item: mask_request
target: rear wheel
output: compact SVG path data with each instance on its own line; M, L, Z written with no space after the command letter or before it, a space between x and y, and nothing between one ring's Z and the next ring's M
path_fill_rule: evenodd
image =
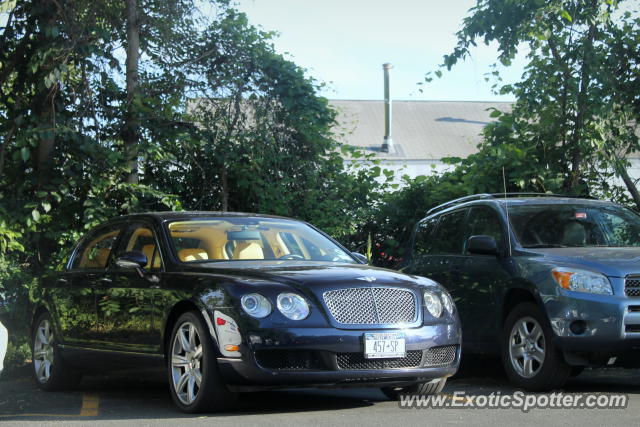
M401 387L382 387L381 390L390 400L397 400L401 394L414 395L432 395L439 394L446 384L447 378L440 378L428 382L418 383L409 386Z
M562 387L571 373L572 369L565 361L563 356L553 343L553 333L540 308L535 304L527 302L518 305L510 312L505 322L501 346L503 365L510 380L515 384L527 390L534 391L547 391Z
M184 412L193 413L224 410L230 408L237 398L237 394L228 390L219 372L216 359L216 354L213 342L198 313L191 311L181 315L174 326L171 338L168 357L168 374L172 398L177 406Z
M43 313L37 318L32 331L32 351L33 371L34 377L39 387L45 390L60 390L76 387L81 379L81 374L68 366L61 356L59 350L57 337L55 335L52 321L49 313Z

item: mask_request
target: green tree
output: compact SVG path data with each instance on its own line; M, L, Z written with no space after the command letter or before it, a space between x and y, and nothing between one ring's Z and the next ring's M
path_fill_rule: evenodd
M552 171L563 180L562 191L580 194L592 193L607 196L620 192L609 185L612 175L622 178L636 205L640 207L640 197L627 172L626 156L639 148L634 131L635 123L630 115L631 107L637 104L637 96L628 97L628 87L637 84L637 51L640 29L637 11L631 13L632 2L608 0L480 0L464 21L458 36L458 44L451 54L445 57L443 66L449 69L469 55L471 47L481 40L498 44L498 61L508 66L519 50L528 50L526 67L522 80L512 85L497 86L500 94L512 93L516 99L512 111L503 113L505 117L486 134L489 146L504 143L514 144L527 151L534 163Z

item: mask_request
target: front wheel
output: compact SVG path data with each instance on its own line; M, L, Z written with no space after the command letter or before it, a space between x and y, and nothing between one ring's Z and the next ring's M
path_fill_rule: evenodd
M515 384L529 391L547 391L562 387L571 373L571 368L565 361L563 356L553 343L553 333L541 310L535 303L523 303L516 306L509 314L505 322L501 343L501 350L504 368L510 380Z
M401 387L382 387L381 390L390 400L397 400L401 394L410 395L424 395L422 396L439 394L443 389L448 378L440 378L428 382L418 383L409 386Z
M168 351L168 374L172 398L177 406L183 411L189 413L194 413L225 410L230 408L237 398L237 394L228 390L218 370L215 348L213 342L198 313L191 311L181 315L174 326Z
M45 312L37 318L32 331L32 351L33 371L34 377L39 387L45 390L59 390L72 388L78 385L81 378L81 374L69 367L60 355L57 338L54 332L53 323L49 314Z

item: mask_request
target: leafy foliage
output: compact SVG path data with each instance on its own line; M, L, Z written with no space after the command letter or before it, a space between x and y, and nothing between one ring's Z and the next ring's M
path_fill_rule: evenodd
M444 159L452 165L452 170L439 176L420 177L406 181L406 188L385 197L384 206L370 223L368 232L373 233L379 246L374 258L379 263L394 265L403 255L401 242L407 242L415 222L423 217L429 208L453 198L470 194L526 191L586 195L613 200L640 208L640 195L627 170L630 165L627 157L638 151L639 94L639 71L640 19L636 4L630 1L596 0L478 0L457 35L458 43L434 75L438 77L470 55L470 49L478 42L498 44L497 62L508 66L519 51L526 50L528 62L521 81L510 85L502 85L498 71L489 72L488 79L494 79L496 92L515 95L516 100L510 110L490 112L497 121L485 127L478 153L463 159ZM432 72L424 80L433 81Z
M174 209L235 210L279 214L310 221L341 237L349 236L373 206L379 194L374 171L361 170L355 175L348 174L330 130L335 117L326 100L316 95L317 84L305 76L303 70L274 51L269 34L256 29L225 0L194 2L190 0L138 0L133 15L124 2L73 0L0 0L6 21L0 37L0 294L4 321L9 322L14 348L22 347L29 322L26 301L35 277L62 266L72 246L88 228L111 217L132 212ZM106 299L100 307L108 314L136 308L115 307ZM134 24L140 48L131 52L130 22ZM126 73L129 62L137 64L137 73ZM132 155L137 174L132 180ZM135 77L134 91L127 83Z

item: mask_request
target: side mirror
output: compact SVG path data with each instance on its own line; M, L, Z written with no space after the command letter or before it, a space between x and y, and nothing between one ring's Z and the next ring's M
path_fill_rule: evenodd
M352 255L362 264L368 264L368 260L366 256L360 253L354 252L352 252Z
M467 246L469 253L483 255L499 255L497 244L495 238L491 236L485 235L477 235L475 236L470 236L467 242Z
M147 257L144 253L136 251L132 251L130 252L126 252L117 258L115 261L116 266L125 269L136 269L143 268L147 265L148 261Z

